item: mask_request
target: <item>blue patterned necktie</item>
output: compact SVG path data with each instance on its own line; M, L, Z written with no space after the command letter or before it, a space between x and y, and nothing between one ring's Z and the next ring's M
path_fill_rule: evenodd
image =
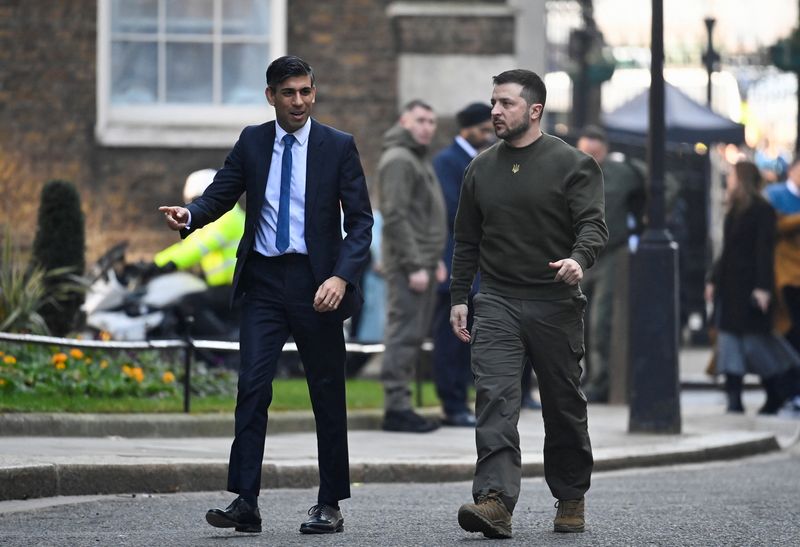
M282 157L281 180L279 203L276 234L276 248L281 254L288 248L290 240L290 206L292 163L292 146L296 139L292 134L286 134L282 139L284 146Z

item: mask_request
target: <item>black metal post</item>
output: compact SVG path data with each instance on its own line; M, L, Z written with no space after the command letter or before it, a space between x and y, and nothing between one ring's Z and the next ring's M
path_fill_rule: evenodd
M664 51L663 44L663 0L652 0L652 20L651 85L649 95L649 128L647 153L650 183L649 226L642 236L637 252L632 258L630 335L631 373L629 432L680 433L681 427L678 369L678 278L677 246L666 228L664 191L665 123L665 96L663 72Z
M193 320L193 316L185 316L183 320L182 328L186 345L184 349L184 402L183 406L185 414L190 412L191 388L191 373L194 349L193 341L191 337L191 327Z
M713 45L713 29L716 22L714 18L708 17L704 19L707 32L707 48L702 57L703 63L707 71L708 78L707 87L707 105L710 109L712 105L712 75L720 58Z
M193 355L193 346L187 337L187 344L184 350L184 397L183 408L185 413L190 413L191 384L191 374Z
M577 70L573 81L572 100L572 113L570 124L573 130L579 130L587 124L597 122L596 118L599 114L590 104L594 97L593 86L589 78L589 56L598 38L598 31L593 15L593 0L579 0L582 12L583 28L579 28L572 31L569 45L570 55L575 62Z
M587 123L588 104L589 94L589 86L587 74L588 70L588 65L589 37L587 31L581 29L577 29L572 31L570 39L571 45L571 52L577 66L577 70L573 80L572 99L572 113L570 125L576 131L584 127Z

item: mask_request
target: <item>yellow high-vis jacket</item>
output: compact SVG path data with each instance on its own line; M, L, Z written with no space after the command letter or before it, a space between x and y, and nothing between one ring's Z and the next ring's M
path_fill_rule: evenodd
M179 270L184 270L192 267L199 263L203 271L206 282L210 286L231 285L235 269L237 247L244 233L245 221L245 213L237 203L232 209L214 222L205 226L191 234L184 240L171 246L157 254L154 258L155 265L162 267L172 261Z

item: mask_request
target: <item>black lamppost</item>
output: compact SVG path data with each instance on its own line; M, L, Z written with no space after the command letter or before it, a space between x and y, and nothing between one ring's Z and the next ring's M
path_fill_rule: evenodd
M615 64L613 58L604 46L604 39L594 20L593 11L593 0L579 0L581 8L583 24L581 28L574 29L570 35L568 48L571 65L568 71L573 82L572 99L572 109L569 122L572 130L578 130L588 124L597 124L600 120L601 97L600 96L601 84L613 75Z
M631 374L629 432L680 433L681 425L678 368L678 247L666 228L664 189L665 125L665 96L663 72L664 51L663 44L663 0L652 0L651 85L649 95L649 126L647 154L650 182L649 223L631 263L631 309L630 332Z
M707 31L707 47L702 57L703 63L707 71L708 76L707 89L707 105L710 110L712 104L712 75L716 68L716 66L720 59L718 52L713 48L713 29L716 22L714 18L708 17L704 19L704 21Z

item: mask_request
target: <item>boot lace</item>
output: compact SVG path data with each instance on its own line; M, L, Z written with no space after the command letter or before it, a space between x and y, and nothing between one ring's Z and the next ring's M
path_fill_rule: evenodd
M557 516L563 516L567 514L574 513L579 506L581 500L557 500L554 504L554 506L557 510Z

